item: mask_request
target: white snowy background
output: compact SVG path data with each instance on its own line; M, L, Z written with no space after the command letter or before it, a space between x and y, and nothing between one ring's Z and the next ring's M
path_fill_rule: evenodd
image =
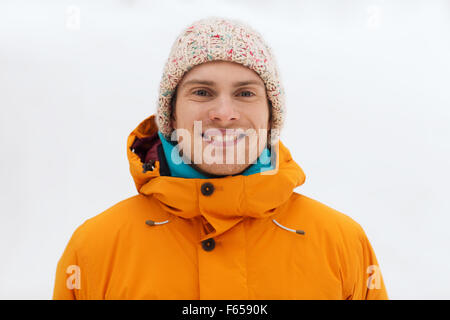
M281 138L307 176L305 184L296 190L350 216L363 227L376 253L390 299L450 299L450 187L450 0L418 1L383 0L302 1L262 0L242 1L46 0L1 0L0 9L0 299L51 299L56 265L72 233L80 224L122 200L136 194L126 158L126 138L138 123L155 111L159 80L172 43L179 32L191 22L211 15L241 19L263 34L276 55L287 96L288 118Z

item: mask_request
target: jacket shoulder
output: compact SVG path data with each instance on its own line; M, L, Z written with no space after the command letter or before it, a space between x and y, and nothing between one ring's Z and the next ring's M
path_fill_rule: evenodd
M304 195L294 192L283 211L283 217L286 221L295 222L313 230L310 231L330 232L345 233L355 235L361 234L364 230L359 223L349 216L323 203Z
M344 296L353 299L387 299L387 294L375 253L366 234L361 225L349 216L318 201L301 194L294 193L280 216L280 221L291 228L305 230L305 247L303 247L303 254L308 251L313 256L322 255L341 277ZM376 279L376 290L372 290L372 285L367 282L372 278ZM375 274L370 275L371 271Z
M77 228L73 235L72 240L77 243L79 247L87 244L91 245L94 243L101 243L115 236L120 232L131 231L134 225L140 225L145 226L145 221L151 219L156 221L166 219L167 215L161 209L156 201L151 197L144 196L139 194L121 201L95 216L88 219Z
M58 263L53 299L103 299L106 289L104 280L116 260L116 251L129 252L130 241L137 238L144 240L148 226L144 223L148 219L156 220L165 219L165 214L153 198L141 195L137 195L119 202L97 215L84 221L73 233ZM81 290L69 290L66 285L67 277L67 270L75 266L81 275ZM97 286L90 286L94 282Z

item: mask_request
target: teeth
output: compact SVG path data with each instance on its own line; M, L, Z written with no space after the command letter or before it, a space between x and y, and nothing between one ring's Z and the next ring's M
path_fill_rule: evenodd
M228 135L224 136L218 135L214 135L216 136L205 136L209 139L210 137L213 141L222 142L228 142L237 140L239 136L235 135Z
M246 136L246 135L242 133L223 135L218 135L212 134L214 135L208 135L207 133L203 133L202 135L205 140L213 141L219 143L227 143L236 141Z
M237 136L214 136L211 138L215 141L222 142L228 142L233 141L237 139Z

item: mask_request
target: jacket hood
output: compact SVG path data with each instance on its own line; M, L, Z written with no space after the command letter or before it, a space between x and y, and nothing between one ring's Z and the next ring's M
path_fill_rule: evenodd
M305 174L298 164L293 160L289 150L279 141L276 169L271 172L253 174L248 176L240 175L206 179L187 179L163 175L164 161L157 151L161 146L154 114L140 123L130 134L127 141L127 155L130 167L130 171L138 192L143 195L156 198L164 208L168 212L182 218L188 219L201 216L204 226L201 236L201 240L219 235L231 228L245 218L267 218L277 213L277 209L286 203L295 188L303 184L305 180ZM201 192L202 186L207 182L211 183L214 187L211 195L205 195Z

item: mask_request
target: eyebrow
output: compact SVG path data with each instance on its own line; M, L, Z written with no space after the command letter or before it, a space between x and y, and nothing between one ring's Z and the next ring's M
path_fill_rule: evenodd
M183 87L184 87L188 85L197 84L213 86L215 86L217 82L205 80L192 79L185 82L180 86ZM264 87L264 86L260 81L254 80L245 80L247 81L242 81L234 82L232 85L235 87L239 87L252 84L257 85Z

